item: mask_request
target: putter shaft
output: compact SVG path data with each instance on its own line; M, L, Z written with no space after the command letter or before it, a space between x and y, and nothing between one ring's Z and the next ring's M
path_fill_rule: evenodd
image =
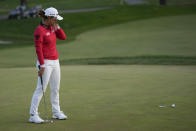
M44 105L45 112L46 120L44 121L48 121L48 117L47 108L45 96L43 85L43 82L42 75L40 75L41 84L43 93ZM38 68L40 69L41 68L39 64Z

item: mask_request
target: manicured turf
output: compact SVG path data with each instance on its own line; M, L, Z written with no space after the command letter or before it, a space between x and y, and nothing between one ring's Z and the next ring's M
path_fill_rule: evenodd
M115 25L110 27L102 28L80 34L75 41L72 41L67 44L67 42L58 45L57 48L59 52L62 64L186 64L196 64L195 52L196 48L195 43L196 25L195 27L196 19L196 15L183 15L181 16L173 16L156 18L152 19L129 22L123 24ZM29 47L8 48L2 49L0 53L0 67L16 67L33 66L36 60L35 51L34 46L27 46ZM67 35L69 36L69 32Z
M153 131L151 130L168 131L183 131L185 130L192 131L196 130L196 116L195 112L196 108L195 101L196 97L195 94L196 90L195 86L196 70L196 66L136 66L62 66L61 69L62 75L60 95L62 110L68 115L69 119L65 121L54 121L54 124L50 124L36 125L28 123L29 114L28 114L31 98L36 85L36 75L35 68L14 68L10 69L4 68L0 68L0 81L1 85L0 92L0 100L1 98L0 109L1 114L0 121L0 130L15 131L27 130L32 131L36 130L49 131L55 130L62 131L66 130L71 131L87 131L91 130L96 131L115 131L124 130L122 131L138 130ZM175 108L168 107L166 108L159 108L159 105L170 105L174 103L177 104ZM43 103L41 103L40 108L41 116L44 117L43 108ZM47 100L49 103L49 87L47 93ZM50 106L48 106L48 110L51 112Z
M196 116L195 112L196 108L195 102L196 96L195 80L196 76L196 66L173 66L176 65L196 65L195 43L196 17L196 10L195 5L185 6L159 6L143 5L141 6L126 6L114 8L103 11L85 13L67 14L62 15L65 19L60 24L67 34L68 37L67 41L57 41L57 47L59 51L61 64L79 64L78 66L62 66L61 71L62 75L60 95L61 105L62 110L68 115L69 119L65 121L54 121L54 124L47 124L37 125L28 123L31 98L35 89L37 77L36 69L31 67L35 65L36 58L33 40L33 32L41 19L13 20L2 20L0 26L0 40L4 40L13 41L14 44L8 45L0 45L0 101L0 110L1 114L0 121L0 130L13 131L33 130L50 131L54 130L63 131L122 131L181 131L192 131L196 130ZM60 9L65 9L64 5L66 2L66 9L89 7L93 3L84 3L76 0L68 1L61 0L43 4L48 7L51 3ZM167 64L171 66L139 65L135 65L81 66L81 64ZM100 2L95 0L93 7L109 5L116 6L117 0L110 1L106 0ZM0 9L0 13L12 7L10 6L6 7L5 2L13 2L10 0L3 0L5 7ZM43 100L40 106L40 114L44 119ZM49 102L49 87L46 94L48 104ZM166 108L159 108L160 105L170 105ZM50 105L48 105L49 114L52 115ZM43 0L37 0L33 2L39 2L43 3ZM170 107L171 104L176 104L175 108Z
M59 51L61 55L62 53L61 59L82 58L90 58L111 57L120 56L118 57L133 56L139 56L143 55L146 56L153 55L184 56L196 56L196 51L195 53L196 47L195 41L196 27L195 25L196 21L196 15L187 15L183 16L164 17L146 20L125 23L109 27L86 32L78 36L75 41L71 42L68 44L59 45Z
M102 27L110 26L123 23L128 22L139 20L143 20L151 18L159 17L164 16L174 16L179 15L196 14L196 10L195 5L191 6L170 6L166 7L158 6L142 5L140 6L129 6L114 8L103 11L92 12L84 13L78 13L64 14L64 16L63 14L64 20L59 22L63 29L67 32L69 36L67 40L68 41L70 41L75 40L78 35L83 32L99 28L104 28ZM6 40L15 42L14 43L14 44L10 46L6 46L0 45L0 49L5 48L14 47L25 46L29 46L33 44L33 33L35 29L40 22L40 19L26 19L24 20L2 20L0 26L1 30L0 31L1 40Z

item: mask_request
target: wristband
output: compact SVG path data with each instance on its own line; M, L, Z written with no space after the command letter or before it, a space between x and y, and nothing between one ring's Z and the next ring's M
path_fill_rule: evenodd
M61 28L59 27L61 26L57 25L57 30Z
M45 69L45 64L39 66L42 68L44 67Z

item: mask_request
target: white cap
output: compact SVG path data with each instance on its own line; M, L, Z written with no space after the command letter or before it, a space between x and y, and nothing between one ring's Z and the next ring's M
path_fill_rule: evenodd
M45 16L52 16L56 18L58 20L63 20L63 16L62 18L59 14L58 16L58 12L57 9L56 9L52 7L48 8L45 10Z

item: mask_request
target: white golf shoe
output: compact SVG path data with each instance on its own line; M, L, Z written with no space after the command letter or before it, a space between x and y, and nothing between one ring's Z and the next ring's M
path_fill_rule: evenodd
M29 121L29 122L34 123L40 124L44 122L44 120L40 118L38 114L34 115L31 115Z
M53 114L52 118L56 119L63 120L67 119L67 116L61 111Z

